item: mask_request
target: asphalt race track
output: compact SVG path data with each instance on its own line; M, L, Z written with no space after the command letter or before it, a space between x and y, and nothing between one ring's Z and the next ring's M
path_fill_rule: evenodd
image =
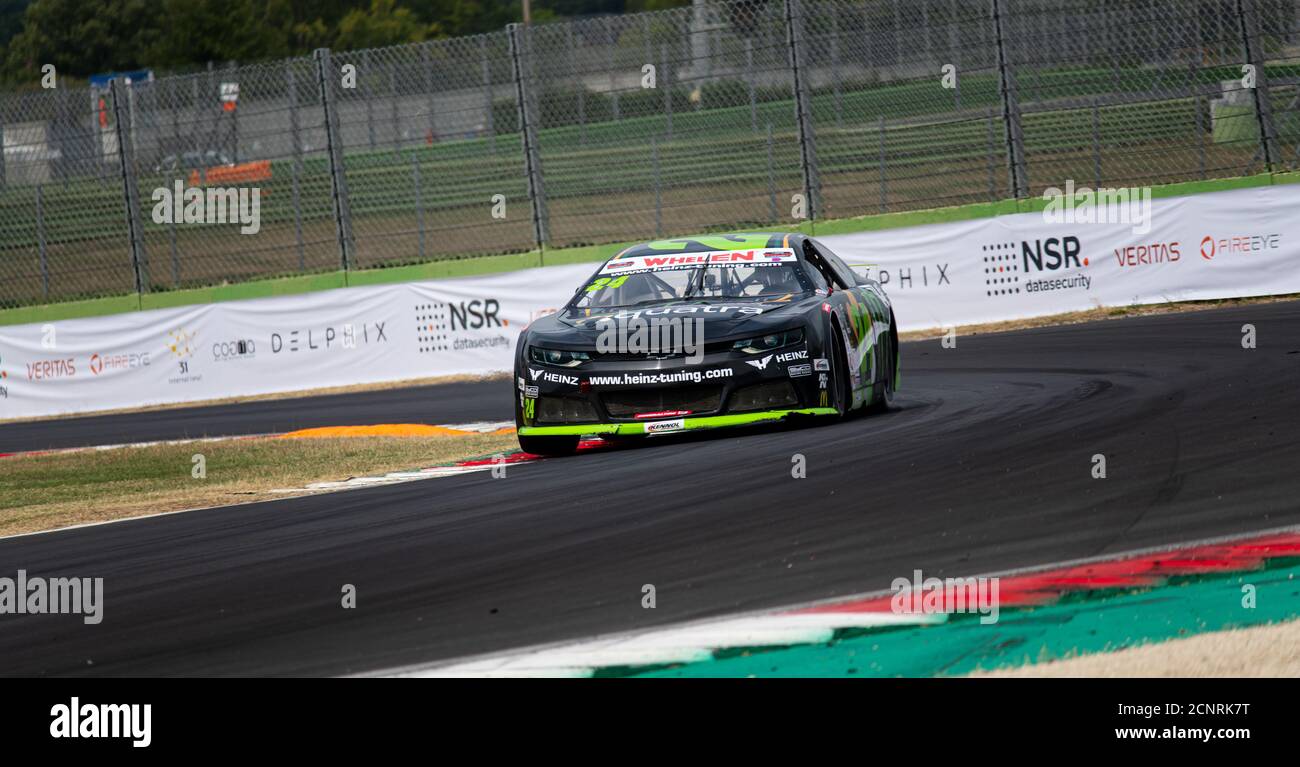
M903 344L903 395L893 412L827 426L692 438L512 467L504 480L478 474L190 513L0 540L0 574L105 577L104 623L86 627L79 616L0 616L0 674L333 674L358 672L879 589L920 567L927 576L967 575L1300 523L1300 303L1291 302L960 338L954 350L933 341ZM403 420L439 408L437 391L384 392L392 417L367 394L349 419ZM509 382L484 391L484 418L508 418ZM233 407L228 413L256 411L272 421L302 405L283 401ZM98 419L82 419L59 439L96 439ZM357 609L339 607L343 583L357 586ZM658 609L641 609L642 584L656 585ZM1258 349L1242 349L1242 324L1255 324ZM807 459L807 479L790 478L793 454ZM1108 478L1094 480L1092 455L1106 455ZM0 427L7 449L18 446L20 429ZM162 411L149 419L163 426L172 416Z

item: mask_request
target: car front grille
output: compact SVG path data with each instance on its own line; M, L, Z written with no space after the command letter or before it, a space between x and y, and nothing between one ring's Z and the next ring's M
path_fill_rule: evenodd
M796 406L799 400L794 387L788 380L778 380L748 386L737 390L730 396L728 412L744 412L782 408Z
M610 392L602 394L602 401L609 415L614 418L630 418L639 413L651 413L682 410L694 413L707 413L715 411L721 406L722 386L711 385L669 388L644 389Z
M595 408L585 398L571 397L543 396L538 399L536 411L536 423L543 424L590 423L598 420Z

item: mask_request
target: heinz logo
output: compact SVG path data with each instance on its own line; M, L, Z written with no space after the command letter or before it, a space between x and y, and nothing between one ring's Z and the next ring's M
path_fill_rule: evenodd
M1081 263L1079 257L1081 247L1079 239L1073 235L1060 238L1055 237L1031 241L1022 241L1022 254L1025 272L1032 268L1037 271L1076 268L1089 264L1086 258Z
M450 313L451 329L454 331L458 329L481 329L485 327L498 327L509 323L505 323L498 317L499 303L496 299L476 300L448 304Z

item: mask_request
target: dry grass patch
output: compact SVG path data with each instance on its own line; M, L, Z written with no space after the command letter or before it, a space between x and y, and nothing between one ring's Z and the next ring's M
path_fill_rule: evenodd
M512 452L518 448L513 433L416 438L374 437L325 439L241 439L215 442L26 455L0 459L0 536L170 511L281 498L288 494L269 492L274 489L299 488L314 482L331 481L452 462L478 456ZM194 455L203 454L206 478L194 478Z

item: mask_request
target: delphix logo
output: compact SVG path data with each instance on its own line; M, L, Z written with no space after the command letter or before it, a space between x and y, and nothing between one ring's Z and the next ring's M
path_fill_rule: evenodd
M296 329L270 333L270 345L272 354L306 352L335 349L350 349L373 343L387 343L386 322L363 322Z
M918 267L906 266L896 266L891 269L887 268L880 268L876 270L877 278L881 285L892 290L918 288L939 287L952 284L948 273L949 263L922 264Z

